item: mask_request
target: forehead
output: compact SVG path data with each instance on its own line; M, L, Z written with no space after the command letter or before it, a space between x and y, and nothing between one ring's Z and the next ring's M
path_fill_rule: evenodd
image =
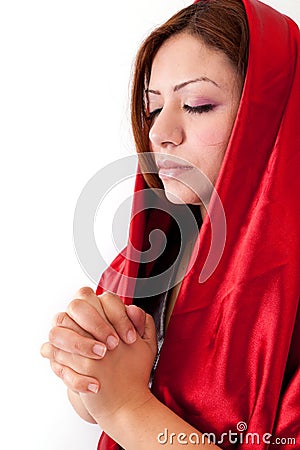
M226 55L222 52L206 45L200 38L192 36L186 33L181 33L166 40L159 49L153 60L149 85L149 88L158 89L165 85L174 85L185 81L190 78L196 78L200 76L212 78L219 84L227 84L229 78L236 74L236 70Z

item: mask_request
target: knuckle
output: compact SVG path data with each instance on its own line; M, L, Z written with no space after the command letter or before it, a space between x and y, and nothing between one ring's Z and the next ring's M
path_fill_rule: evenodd
M127 333L132 330L133 330L133 326L125 311L117 315L113 318L111 319L112 323L117 331L123 339L127 339Z
M82 377L77 377L73 376L71 382L72 380L72 386L74 390L81 392L85 390L85 386L81 378Z
M52 361L51 364L52 369L55 374L60 378L64 380L64 379L66 375L66 368L60 364Z
M73 312L78 310L82 304L82 300L80 299L75 299L71 301L68 307L68 310L73 311Z
M109 320L114 319L112 320L126 322L129 320L127 314L125 305L117 295L109 293L104 293L100 300L103 306L103 308L105 312L108 316Z
M69 372L67 367L63 366L64 365L59 365L58 372L59 375L58 375L62 380L67 381L70 377L68 372Z
M123 304L120 298L115 294L109 291L105 291L105 292L98 296L99 301L104 303L111 302L111 301L118 302L122 304Z
M58 329L57 327L53 327L49 332L48 339L49 337L49 342L51 343L55 343L58 336Z
M68 315L64 312L59 312L54 318L54 319L53 323L57 326L62 326L67 323L68 319Z
M74 351L79 354L85 354L86 352L86 347L85 343L82 338L81 340L80 338L78 339L76 339L73 344L74 348Z
M72 379L72 386L74 389L75 390L79 392L84 392L88 390L88 381L82 376L74 376Z
M62 361L61 353L58 349L54 348L53 347L52 354L52 358L56 363L60 364L64 361Z
M97 340L106 340L106 338L108 335L113 333L113 330L108 324L107 325L103 319L102 321L95 324L93 332L94 335L97 336Z
M124 310L120 312L119 311L118 320L118 321L122 323L122 324L125 323L126 325L130 323L130 321L127 314L125 310Z
M85 286L86 287L82 287L77 291L76 296L76 297L80 297L80 298L88 296L95 294L92 288Z
M67 381L69 385L70 385L76 389L76 383L78 376L73 372L69 371L67 372L66 370L65 375L65 381Z
M85 303L83 299L78 299L78 298L71 301L67 308L67 314L71 317L69 318L74 319L74 316L76 321L76 317L81 314L83 304Z

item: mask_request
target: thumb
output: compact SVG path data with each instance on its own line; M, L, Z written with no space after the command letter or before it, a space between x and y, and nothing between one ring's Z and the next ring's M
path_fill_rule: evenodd
M137 331L140 336L143 337L145 330L146 315L145 311L135 305L125 305L128 318L130 319Z
M137 331L141 338L147 342L153 352L155 356L157 352L157 340L156 329L154 321L151 315L145 313L145 311L135 305L126 305L126 311L129 318L135 327Z
M154 321L152 316L148 314L146 314L145 321L145 329L143 337L142 335L143 340L147 342L153 352L155 356L157 352L157 340L156 329Z

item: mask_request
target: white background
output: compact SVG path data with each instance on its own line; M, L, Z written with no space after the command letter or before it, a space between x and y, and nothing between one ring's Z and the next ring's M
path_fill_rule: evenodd
M1 273L1 422L0 449L53 450L95 450L100 430L78 418L67 401L63 384L51 372L47 361L39 356L40 344L46 340L52 317L56 312L64 309L77 289L85 284L95 287L79 265L74 251L72 231L74 210L77 199L84 185L99 169L117 158L135 153L129 129L129 83L133 59L140 42L153 28L190 2L186 0L118 0L106 2L91 0L51 0L3 0L0 4L0 40L1 178L1 233L0 237ZM268 3L300 22L300 0L269 0ZM108 221L105 212L97 216L98 242L109 246L113 255L109 232L105 239L99 231Z

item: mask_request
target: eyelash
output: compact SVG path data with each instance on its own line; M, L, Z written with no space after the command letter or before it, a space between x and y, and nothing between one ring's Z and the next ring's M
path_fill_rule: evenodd
M204 104L206 105L201 105L193 107L188 105L184 105L183 109L187 112L191 114L200 114L209 112L213 110L215 106L211 104ZM151 121L152 120L161 112L162 108L159 108L155 110L147 114L147 120Z
M209 112L213 110L214 109L214 105L210 104L204 104L206 105L201 105L193 107L192 107L188 105L184 105L184 109L188 112L192 114L200 114Z

